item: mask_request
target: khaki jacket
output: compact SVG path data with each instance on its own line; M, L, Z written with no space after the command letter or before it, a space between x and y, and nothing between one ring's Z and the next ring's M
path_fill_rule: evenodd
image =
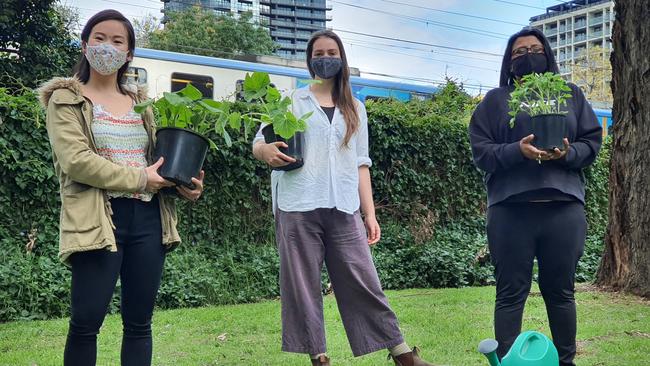
M82 96L81 82L75 78L55 78L41 86L39 90L41 102L47 109L46 126L52 149L53 162L60 186L61 205L60 220L60 244L59 257L67 265L70 254L103 248L112 251L117 251L113 222L111 218L112 213L106 190L133 192L143 190L146 185L146 175L142 169L118 165L98 155L92 133L93 107L91 102ZM180 237L176 228L177 220L174 198L159 193L163 243L169 250L180 243ZM147 161L152 164L153 146L155 142L153 115L150 109L142 115L145 128L149 136L149 144L147 150ZM138 88L137 93L131 93L137 103L146 99L146 92Z

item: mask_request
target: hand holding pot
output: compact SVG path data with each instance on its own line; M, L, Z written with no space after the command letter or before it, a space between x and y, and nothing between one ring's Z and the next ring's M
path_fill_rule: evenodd
M193 176L191 180L194 185L195 189L190 189L184 186L177 186L176 188L179 194L185 198L191 201L197 201L201 195L203 190L204 171L202 169L200 173L198 179Z
M562 150L557 149L559 148L555 148L553 152L549 155L549 160L554 160L563 158L567 153L570 146L570 144L567 138L563 138L564 149Z
M534 138L534 134L531 134L521 139L519 143L520 149L523 155L527 158L531 160L536 160L540 161L549 159L549 155L546 151L540 150L535 147L531 143Z
M160 157L155 163L148 167L144 169L147 177L147 181L145 189L148 192L156 192L161 189L165 187L170 187L175 185L174 183L167 180L160 176L157 171L164 162L164 158Z
M283 153L279 149L280 147L287 148L288 146L285 142L277 141L279 142L268 143L270 144L260 143L260 151L262 158L266 163L272 167L278 167L287 165L296 161L295 159Z

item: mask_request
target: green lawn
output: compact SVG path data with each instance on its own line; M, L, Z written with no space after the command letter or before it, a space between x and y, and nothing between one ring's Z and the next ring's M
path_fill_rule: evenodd
M278 301L268 301L256 304L164 311L156 311L154 319L154 365L309 365L306 356L280 353L280 307ZM442 364L464 366L488 364L476 350L479 341L492 335L493 286L478 288L387 291L389 299L400 320L403 332L409 344L421 347L425 359ZM582 286L577 295L579 322L578 334L579 346L578 366L634 366L650 365L650 302L634 297L594 291ZM0 324L0 365L61 365L68 319ZM354 359L347 343L334 298L329 295L325 301L329 353L334 365L391 365L386 359L386 352L381 352ZM98 365L118 365L121 334L120 316L110 316L106 320L99 339ZM524 328L538 330L550 336L542 299L535 291L529 299L525 315Z

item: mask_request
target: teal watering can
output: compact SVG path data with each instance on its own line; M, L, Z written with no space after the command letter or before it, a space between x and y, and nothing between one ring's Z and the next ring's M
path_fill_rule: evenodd
M483 353L488 359L490 366L559 366L559 359L557 351L551 340L543 334L535 331L527 331L522 333L518 336L510 349L500 363L496 354L496 350L498 346L498 341L491 339L483 340L479 345L479 352Z

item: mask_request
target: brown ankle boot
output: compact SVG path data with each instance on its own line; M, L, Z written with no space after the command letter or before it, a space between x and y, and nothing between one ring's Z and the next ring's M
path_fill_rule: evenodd
M405 353L395 357L389 354L389 359L392 358L396 366L436 366L421 359L418 354L418 348L413 346L412 352Z
M322 355L315 359L311 359L312 366L330 366L330 360L327 356L323 355Z

